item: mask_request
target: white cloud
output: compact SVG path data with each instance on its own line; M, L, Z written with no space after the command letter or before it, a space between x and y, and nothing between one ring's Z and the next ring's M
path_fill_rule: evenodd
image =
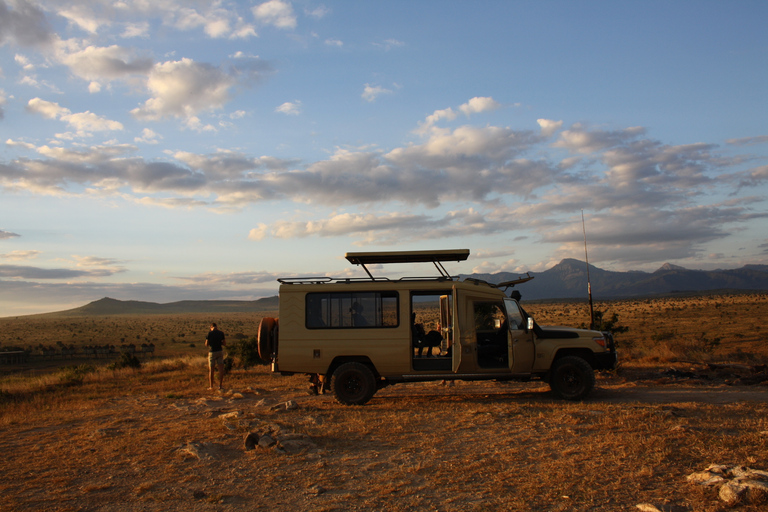
M369 102L376 101L377 97L383 94L390 94L394 91L385 88L381 86L375 86L367 83L364 87L364 90L361 96L365 100Z
M330 46L341 47L343 46L343 42L341 40L335 39L326 39L324 42L325 45Z
M133 38L137 37L144 38L149 37L149 23L145 21L133 23L126 23L123 33L122 32L121 37L126 38Z
M15 62L20 66L26 71L32 71L35 67L29 60L26 56L18 54L17 53L14 57Z
M317 7L313 9L305 9L305 13L306 15L317 19L321 19L329 14L332 11L324 5L321 4Z
M59 118L68 124L77 131L78 134L85 134L100 131L114 131L123 129L122 123L102 117L88 111L80 113L63 115Z
M28 101L27 110L30 112L39 114L48 119L56 119L61 116L72 113L69 109L60 106L58 103L46 101L36 97Z
M459 107L459 110L467 116L474 114L495 110L501 107L501 105L490 97L475 97Z
M141 136L134 139L134 142L139 143L153 144L157 144L162 137L152 130L148 128L144 128L141 133Z
M82 48L73 40L59 43L57 54L60 61L67 66L76 75L86 80L93 81L109 81L117 79L124 79L132 75L144 76L152 69L153 63L151 58L138 55L133 50L115 45L104 47L89 46Z
M628 141L636 138L644 134L645 130L640 127L633 127L618 131L606 131L598 130L590 131L577 124L570 129L561 132L560 137L552 146L568 149L573 152L588 154L597 152L612 147L618 146Z
M538 119L537 122L540 126L542 135L546 137L550 137L563 126L563 121L556 121L545 119Z
M252 8L252 12L255 18L264 24L272 25L277 28L286 29L291 29L296 27L297 23L296 16L290 3L279 0L270 0Z
M229 99L229 90L237 82L234 78L220 69L207 64L198 63L185 58L179 61L169 61L155 65L148 77L147 86L152 96L142 107L133 110L132 114L140 119L157 120L166 117L184 117L191 118L199 112L221 108Z
M33 259L37 257L40 253L40 251L32 250L16 250L9 253L4 254L0 254L0 258L13 261L20 261L24 260ZM0 235L0 239L2 238Z
M100 83L95 81L91 81L88 87L89 92L93 94L97 93L101 91L101 85Z
M289 115L299 115L301 112L301 106L302 106L301 102L297 100L293 102L286 102L282 104L275 109L276 112L283 113Z
M88 111L80 113L72 113L69 109L62 107L56 103L43 100L39 98L33 98L28 102L27 109L30 112L39 114L48 119L58 119L65 122L76 131L78 136L86 136L93 132L123 130L123 125L119 122L104 118Z
M58 9L57 13L68 20L70 24L76 26L85 31L91 34L96 34L100 26L104 25L109 26L109 21L105 19L99 19L91 9L87 5L81 4L72 4L67 7Z

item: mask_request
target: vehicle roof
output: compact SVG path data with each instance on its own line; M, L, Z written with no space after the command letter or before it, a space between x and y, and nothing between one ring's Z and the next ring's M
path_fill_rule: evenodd
M376 264L440 262L445 261L466 261L470 253L470 249L458 249L456 250L442 250L408 251L368 252L349 252L345 254L345 258L351 263L357 265Z

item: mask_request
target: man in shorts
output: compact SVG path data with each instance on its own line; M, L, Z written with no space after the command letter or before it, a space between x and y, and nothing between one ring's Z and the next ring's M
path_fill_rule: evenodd
M212 390L214 386L214 373L218 366L219 373L219 389L223 389L224 365L223 346L226 346L225 337L224 333L218 329L216 323L211 323L210 330L206 337L205 345L209 348L209 390Z

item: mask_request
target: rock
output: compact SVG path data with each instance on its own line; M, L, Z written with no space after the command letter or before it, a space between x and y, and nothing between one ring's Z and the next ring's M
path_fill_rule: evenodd
M308 494L319 495L323 494L328 491L323 487L319 485L312 485L308 490Z
M264 435L260 437L258 441L258 445L263 448L268 448L276 445L277 441L272 437L268 435Z
M280 440L279 447L286 452L292 454L296 454L317 449L317 445L315 445L312 441L305 439L290 439L286 440Z
M735 505L741 501L747 490L747 486L733 482L728 482L720 487L719 494L719 498L726 503L730 505Z
M643 512L662 512L661 510L654 505L647 503L636 504L636 508Z
M712 464L704 471L688 475L687 480L692 483L704 486L719 486L718 495L721 500L731 506L744 502L752 504L762 504L768 502L768 472L754 469L744 466L728 466Z
M196 458L200 460L212 458L210 451L210 447L205 443L201 444L197 443L188 443L182 446L176 451L183 456Z
M233 400L243 399L244 397L244 395L240 393L233 393L229 398Z
M727 481L722 476L708 472L709 471L704 471L691 474L687 476L687 480L692 483L701 485L702 486L711 486L721 484Z
M289 401L277 404L272 406L271 409L274 410L294 410L298 409L298 405L295 401L291 400L289 400Z
M245 450L252 450L257 446L259 442L259 438L258 434L254 433L248 433L244 439L244 444Z
M219 415L218 417L223 420L237 419L240 415L240 411L236 411L232 412Z

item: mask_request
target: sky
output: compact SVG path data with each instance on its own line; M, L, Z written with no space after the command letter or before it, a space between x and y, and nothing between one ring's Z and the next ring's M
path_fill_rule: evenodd
M451 273L544 271L565 258L585 259L584 234L588 239L589 263L604 269L654 271L667 262L693 269L737 268L768 261L768 2L758 1L412 1L0 0L0 317L64 310L106 297L166 303L180 300L253 299L277 294L277 277L366 275L344 259L345 252L471 249L467 262L445 264ZM401 269L402 273L433 274L434 268Z

